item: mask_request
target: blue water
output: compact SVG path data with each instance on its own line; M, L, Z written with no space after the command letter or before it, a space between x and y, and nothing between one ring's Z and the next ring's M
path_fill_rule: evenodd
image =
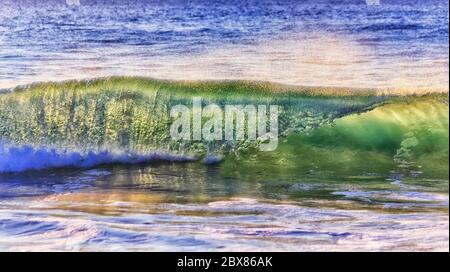
M277 181L236 169L225 171L219 166L208 166L200 164L168 164L164 163L135 166L107 166L95 169L65 169L0 176L0 251L216 251L436 251L448 251L448 195L436 192L418 192L419 187L411 187L407 190L398 190L401 180L391 184L382 178L356 183L345 181L345 177L336 177L340 182L323 178L308 187L310 174L280 176ZM382 184L376 191L370 191L373 183ZM333 193L328 197L328 190Z
M80 169L67 168L18 173L0 174L0 251L115 251L215 251L447 251L449 242L448 177L428 178L411 171L404 178L394 166L381 164L374 159L360 167L325 167L297 168L282 157L277 162L275 171L270 170L273 164L259 165L257 161L229 161L222 164L207 165L200 163L151 163L139 165L109 165ZM175 79L253 79L300 85L355 86L393 89L408 92L435 90L448 91L448 1L381 0L381 5L368 5L363 1L281 1L92 1L74 1L33 1L1 0L0 5L0 90L34 82L89 78L114 75L131 75ZM30 147L17 147L4 165L21 169L30 169L28 164L45 166L44 156L59 166L79 164L79 154L68 154L66 163L53 151L33 153ZM93 161L119 162L124 160L105 154L94 154Z
M399 88L448 88L448 0L422 1L382 1L380 6L369 6L363 1L272 1L268 0L254 1L80 1L80 5L67 5L65 1L15 1L5 0L0 5L0 88L7 88L36 81L43 81L115 75L138 75L162 78L185 79L217 79L230 78L267 80L300 85L327 85Z

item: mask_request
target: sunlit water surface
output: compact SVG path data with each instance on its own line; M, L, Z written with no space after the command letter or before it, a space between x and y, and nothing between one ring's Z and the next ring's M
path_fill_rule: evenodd
M43 250L122 251L173 251L177 250L198 251L282 251L286 250L293 251L402 251L406 250L431 251L448 251L449 239L448 194L436 188L440 186L445 188L447 181L432 180L433 187L406 185L394 176L386 177L372 173L365 176L330 179L330 173L320 172L299 174L294 181L286 173L273 182L273 177L229 170L231 166L208 166L196 163L176 164L163 163L144 166L105 167L88 170L59 170L25 174L2 175L0 186L0 250L39 251Z
M0 3L0 89L41 81L54 81L116 75L134 75L161 78L194 80L201 79L252 79L300 85L394 88L415 91L419 89L448 90L448 1L434 0L423 1L405 0L382 1L380 6L366 5L364 0L330 1L269 1L149 1L80 1L81 5L66 5L64 0L35 1L31 0L6 1Z
M449 251L448 172L436 175L414 171L401 172L389 157L383 165L375 163L379 158L360 153L358 162L351 160L353 153L343 156L342 164L316 167L312 164L298 165L297 160L313 160L294 149L290 157L277 157L268 163L258 159L227 160L217 165L204 165L200 163L170 163L129 166L106 166L93 169L65 169L0 175L0 250L34 251L39 250L83 251L132 250L154 251L169 250L208 251L212 250L301 251L390 250ZM419 89L448 89L448 1L431 1L402 5L393 0L379 6L368 6L363 4L331 5L326 1L303 1L260 2L230 1L226 4L212 1L169 1L162 3L135 1L131 4L95 4L83 0L81 6L67 6L64 1L7 1L0 2L0 89L40 81L89 78L114 75L132 75L177 79L253 79L301 85L315 85L402 88L412 91ZM321 150L324 157L331 158L337 154Z

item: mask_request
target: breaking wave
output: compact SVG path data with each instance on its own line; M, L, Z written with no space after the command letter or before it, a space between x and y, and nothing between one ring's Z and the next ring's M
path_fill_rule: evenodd
M83 153L75 151L40 148L34 148L30 146L14 147L9 147L4 145L0 145L0 173L12 173L30 170L40 170L49 168L72 167L90 167L103 164L111 164L116 163L125 164L129 164L160 161L183 162L195 160L188 156L176 155L163 152L155 152L144 155L120 152L104 151L91 151Z
M311 88L280 85L263 82L231 81L194 81L190 82L166 81L138 78L114 77L85 81L73 81L58 83L43 83L19 87L9 93L0 94L0 173L63 167L88 167L100 164L127 163L139 163L157 161L188 161L199 160L206 164L220 163L229 153L246 152L257 152L248 141L221 141L212 143L204 141L173 141L170 135L170 108L174 105L183 104L189 106L193 97L202 97L205 104L214 103L220 105L279 105L279 137L286 137L292 134L299 134L303 145L336 147L343 145L351 148L392 152L399 161L408 161L412 152L430 152L431 143L448 139L448 95L431 94L431 102L414 106L414 102L425 99L418 97L389 96L379 94L374 90L360 90L341 88ZM357 114L369 111L375 113L363 116ZM448 145L442 144L441 150L448 150ZM385 107L386 104L397 105L393 107Z

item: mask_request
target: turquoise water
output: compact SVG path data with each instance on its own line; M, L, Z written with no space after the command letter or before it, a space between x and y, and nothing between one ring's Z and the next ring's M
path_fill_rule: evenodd
M150 0L110 1L97 0L65 1L4 0L0 4L0 251L435 251L449 251L449 166L448 65L448 1L381 0L381 5L368 5L361 0L281 1L154 1ZM279 105L279 143L274 152L259 152L263 141L176 142L169 134L170 108L180 103L191 108L194 97L201 97L204 105Z
M175 251L244 250L267 251L447 251L448 242L448 97L445 93L418 97L379 96L372 90L313 89L244 82L177 83L130 78L113 78L90 82L77 82L41 84L0 96L3 144L0 154L0 204L0 250L119 251ZM281 116L281 134L278 148L272 152L261 152L255 147L234 143L224 149L201 142L179 146L167 145L167 119L164 111L149 114L139 108L150 100L156 108L189 99L200 94L209 102L240 101L244 97L246 102L277 101L287 114ZM136 132L118 121L114 126L100 126L118 117L130 120L154 120L144 128L146 137L134 137ZM83 100L94 95L100 97L94 107ZM71 111L82 114L79 122L63 112ZM213 164L205 163L204 158L213 155L219 159ZM90 121L91 106L97 109L94 122ZM123 105L129 105L117 115L108 108L123 109ZM111 135L103 138L91 138L95 135Z

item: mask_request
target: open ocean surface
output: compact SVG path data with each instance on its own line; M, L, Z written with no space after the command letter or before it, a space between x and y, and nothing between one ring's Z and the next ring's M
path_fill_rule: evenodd
M113 75L134 75L175 79L252 79L300 85L414 88L435 88L448 90L448 0L409 1L382 1L380 6L368 6L361 0L344 1L282 1L184 1L79 1L81 5L67 5L63 0L31 1L15 1L5 0L0 4L0 89L38 81L90 78Z
M73 251L173 251L177 250L200 251L284 251L449 251L448 168L422 172L416 168L405 169L384 154L357 151L340 149L327 153L327 147L316 151L338 161L330 164L304 163L301 151L288 146L268 160L256 154L240 160L235 158L213 165L167 162L132 165L105 165L83 169L69 168L0 174L0 251L38 251L42 250ZM115 75L145 76L161 79L239 79L260 80L299 85L392 88L408 92L427 90L448 91L449 54L448 33L448 1L381 1L381 5L368 5L363 1L272 1L268 0L244 1L81 1L80 5L67 5L65 1L23 1L1 0L0 5L0 90L35 82L93 78Z

